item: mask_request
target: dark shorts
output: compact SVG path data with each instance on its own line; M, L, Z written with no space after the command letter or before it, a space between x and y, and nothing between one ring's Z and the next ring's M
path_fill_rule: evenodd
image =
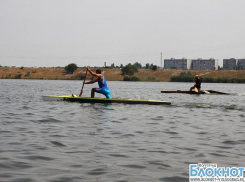
M193 85L198 89L200 89L202 87L199 85Z
M96 88L95 92L100 93L106 96L106 98L110 98L109 99L111 98L110 91L109 89L101 88Z

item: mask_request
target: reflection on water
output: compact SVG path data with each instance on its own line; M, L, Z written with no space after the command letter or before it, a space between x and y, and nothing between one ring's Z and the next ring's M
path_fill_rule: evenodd
M135 181L188 181L189 175L189 164L200 163L216 163L220 166L244 166L245 152L244 128L245 122L245 98L242 94L244 85L236 84L203 84L203 89L210 89L232 93L238 93L230 96L208 95L160 94L160 90L187 90L192 84L186 83L108 82L112 92L112 96L117 98L150 99L172 101L172 106L127 105L123 104L85 104L65 102L43 102L41 95L78 94L81 86L81 81L56 81L34 80L0 80L0 181L21 181L25 182L32 181L62 181L66 182L73 181L106 181L128 182ZM89 96L92 86L85 85L83 96Z

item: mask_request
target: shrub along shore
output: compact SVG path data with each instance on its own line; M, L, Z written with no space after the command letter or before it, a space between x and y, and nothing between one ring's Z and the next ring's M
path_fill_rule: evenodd
M190 70L170 70L160 69L156 70L146 69L138 69L138 72L131 76L126 75L122 75L121 69L117 68L112 69L107 68L103 71L108 81L138 81L161 82L193 82L194 77L197 73L203 82L216 83L245 83L245 70ZM34 79L57 80L84 80L86 71L84 68L79 68L72 74L67 74L64 68L44 68L22 67L0 67L0 79ZM87 75L88 80L92 79L92 75ZM96 70L96 68L92 68L92 70Z

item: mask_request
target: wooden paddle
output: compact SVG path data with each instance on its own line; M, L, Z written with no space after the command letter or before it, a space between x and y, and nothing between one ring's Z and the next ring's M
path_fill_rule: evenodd
M80 98L82 95L85 82L87 74L88 69L86 69L86 73L85 76L82 87L81 91L79 95Z
M194 88L195 92L199 92L198 91L197 87Z

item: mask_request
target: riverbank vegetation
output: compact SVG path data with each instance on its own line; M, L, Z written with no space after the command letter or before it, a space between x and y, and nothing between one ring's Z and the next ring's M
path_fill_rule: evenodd
M133 77L128 77L124 79L124 76L120 68L107 68L109 69L99 68L103 70L108 81L121 81L125 80L136 81L162 82L178 81L185 82L193 82L194 77L197 73L199 75L203 82L232 83L244 83L245 75L245 70L190 70L192 71L186 70L170 70L158 69L155 71L151 69L138 69L138 72L134 73ZM73 74L68 74L65 69L61 67L51 68L45 68L41 67L37 68L29 67L5 67L1 66L0 69L0 79L34 79L57 80L83 80L86 72L86 68L77 68ZM88 74L87 77L88 80L92 79L92 75ZM94 71L98 68L90 68Z
M210 77L202 76L201 79L202 82L205 83L245 83L245 79L243 78L237 78L221 77L220 78L214 77ZM191 72L185 73L186 72L182 72L180 75L176 76L171 76L170 81L173 82L191 82L195 81L193 79L195 75L192 75Z

